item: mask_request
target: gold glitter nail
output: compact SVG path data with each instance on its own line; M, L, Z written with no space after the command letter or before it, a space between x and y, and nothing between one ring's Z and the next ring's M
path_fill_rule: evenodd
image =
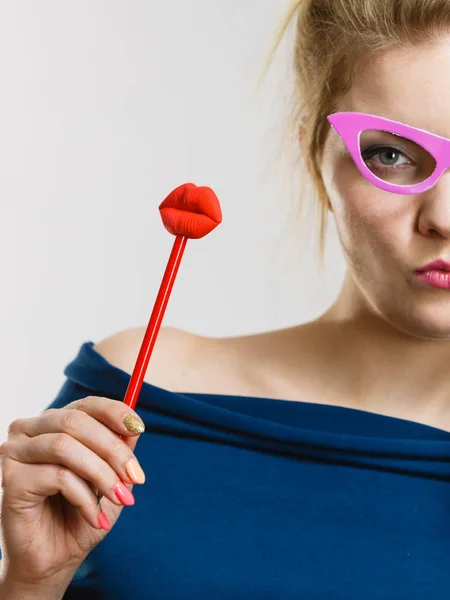
M128 413L123 419L123 423L127 430L135 434L139 434L145 432L145 426L143 422L138 418Z

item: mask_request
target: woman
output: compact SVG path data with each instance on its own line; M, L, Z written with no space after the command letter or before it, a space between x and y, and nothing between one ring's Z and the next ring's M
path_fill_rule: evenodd
M207 339L166 327L158 340L136 414L121 403L144 330L123 331L97 344L86 343L66 370L67 380L49 412L11 423L8 441L1 447L4 490L2 512L3 581L0 598L10 600L74 598L245 599L428 599L443 597L449 590L450 518L450 180L446 170L450 165L450 82L443 74L450 72L450 2L446 0L307 0L297 2L287 20L297 18L295 54L301 146L325 221L328 210L333 213L349 269L337 301L318 319L289 329L230 339ZM94 489L104 494L98 506Z

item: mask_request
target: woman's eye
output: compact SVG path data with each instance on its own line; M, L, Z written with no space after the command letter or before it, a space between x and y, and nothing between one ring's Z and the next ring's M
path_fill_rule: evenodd
M406 164L410 164L410 162L406 156L400 151L392 147L386 148L375 148L364 152L362 155L365 162L369 161L373 161L377 162L379 166L387 167L394 166L400 166Z

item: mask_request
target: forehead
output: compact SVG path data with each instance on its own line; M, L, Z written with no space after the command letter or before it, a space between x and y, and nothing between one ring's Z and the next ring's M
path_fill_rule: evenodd
M450 139L450 34L426 45L406 46L397 46L381 52L362 62L355 71L352 89L338 101L338 110L364 112L403 122L412 126L427 130Z

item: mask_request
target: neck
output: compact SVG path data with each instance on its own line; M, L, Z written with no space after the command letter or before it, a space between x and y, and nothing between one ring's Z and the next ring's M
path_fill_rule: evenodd
M398 330L385 320L353 299L358 292L352 289L352 283L347 279L340 295L332 307L312 325L320 332L318 338L328 360L332 376L344 387L355 408L371 411L425 423L450 430L450 339L429 340L414 338Z

